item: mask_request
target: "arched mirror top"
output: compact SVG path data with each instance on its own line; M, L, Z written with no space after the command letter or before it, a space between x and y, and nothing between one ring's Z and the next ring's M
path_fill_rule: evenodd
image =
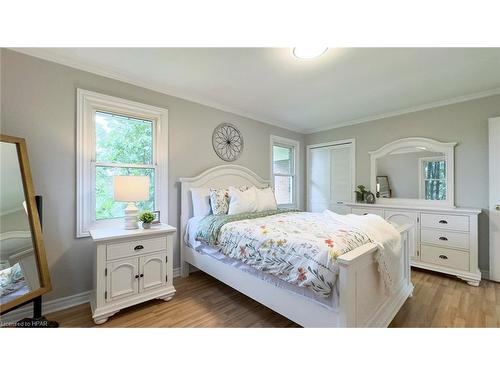
M457 143L453 142L440 142L433 139L413 137L401 139L391 142L374 151L370 152L371 170L370 186L380 204L409 205L454 207L454 148Z

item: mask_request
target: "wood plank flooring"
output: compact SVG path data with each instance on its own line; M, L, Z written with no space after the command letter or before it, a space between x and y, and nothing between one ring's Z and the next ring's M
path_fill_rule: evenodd
M47 315L49 319L57 320L62 327L297 327L296 324L202 272L195 272L185 279L177 278L174 283L177 290L176 296L169 302L155 300L123 310L108 320L105 324L98 326L93 324L89 303ZM457 279L439 274L414 269L411 274L415 287L413 298L408 299L391 324L390 327L500 327L500 284L484 280L479 287L472 287Z

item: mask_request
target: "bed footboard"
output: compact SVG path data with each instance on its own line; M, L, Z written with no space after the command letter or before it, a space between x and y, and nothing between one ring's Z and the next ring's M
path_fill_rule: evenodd
M378 247L373 244L366 244L337 258L340 266L339 283L340 306L339 315L339 325L345 327L387 327L408 297L412 295L413 287L411 280L410 260L408 234L412 225L405 225L398 228L401 235L402 253L400 264L402 270L400 279L397 283L394 294L389 295L385 287L378 268L378 263L374 257Z

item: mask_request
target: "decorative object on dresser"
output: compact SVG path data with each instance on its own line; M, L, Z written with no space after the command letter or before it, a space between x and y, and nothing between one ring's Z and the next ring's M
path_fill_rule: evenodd
M374 204L375 202L375 195L371 192L369 192L365 194L365 202L368 204Z
M145 201L149 199L149 189L150 185L149 180L149 176L113 176L113 182L114 200L120 202L126 202L129 204L125 209L124 228L129 230L138 229L138 216L139 210L134 203L140 201Z
M150 229L151 227L151 225L155 218L154 214L150 211L144 211L139 215L139 219L142 223L143 230L144 229Z
M175 289L173 283L173 237L177 229L164 223L147 230L140 229L132 230L127 230L120 228L112 228L92 230L89 232L97 246L94 255L94 283L90 301L92 310L92 317L97 325L107 322L108 318L124 308L149 300L156 298L168 301L175 295Z
M155 216L154 220L151 223L151 224L156 225L156 224L160 224L161 222L160 210L155 210L157 211L153 211L153 215Z
M214 150L219 157L223 160L229 162L236 161L234 160L238 159L243 149L244 141L243 143L243 138L240 132L234 125L227 123L223 123L218 126L215 129L212 136L212 142Z
M391 198L392 193L390 187L388 176L377 176L376 179L376 184L377 182L376 189L376 197L379 198Z

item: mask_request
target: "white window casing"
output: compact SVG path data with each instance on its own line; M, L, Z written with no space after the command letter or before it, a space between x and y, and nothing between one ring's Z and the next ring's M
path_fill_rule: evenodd
M76 237L89 237L89 230L94 228L119 225L122 219L95 220L95 173L96 163L95 140L95 112L101 111L153 121L153 165L129 165L121 163L98 163L99 166L146 168L155 168L155 209L161 211L161 217L164 222L168 222L168 109L156 107L77 88L77 149L76 159L77 181L77 206Z

